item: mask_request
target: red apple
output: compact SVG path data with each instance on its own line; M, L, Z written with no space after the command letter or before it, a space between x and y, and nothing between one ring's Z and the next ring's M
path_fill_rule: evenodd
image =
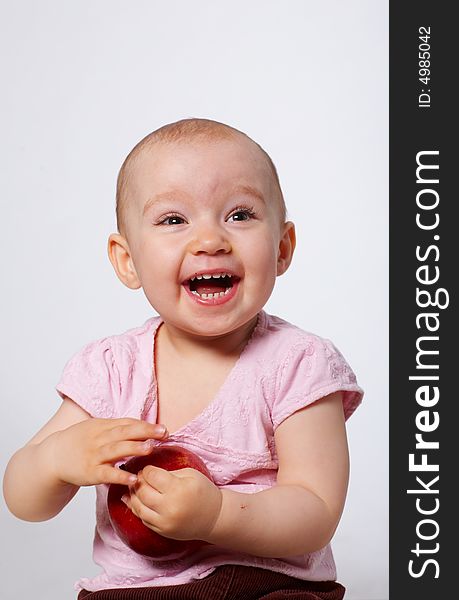
M120 538L134 551L145 556L166 559L171 559L197 549L207 542L198 540L182 541L164 537L145 526L142 522L126 505L121 499L122 495L130 493L128 487L120 484L110 484L107 499L109 516L113 527ZM135 457L126 462L121 468L131 473L136 474L149 464L170 471L186 468L193 468L199 471L212 480L211 476L204 463L199 457L189 450L176 445L158 444L148 456Z

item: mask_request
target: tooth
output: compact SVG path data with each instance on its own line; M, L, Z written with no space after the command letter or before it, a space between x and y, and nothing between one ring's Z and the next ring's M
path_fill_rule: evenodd
M231 289L232 288L226 288L224 293L225 295L228 294Z
M219 295L221 297L223 297L225 294L225 292L220 292Z
M196 291L192 290L192 294L199 296L199 293Z
M198 278L196 279L202 279L202 277L204 276L200 275L195 276Z
M212 277L212 275L210 274L204 274L201 276L205 279L211 279Z
M220 278L221 276L221 274L213 274L212 277L215 278Z

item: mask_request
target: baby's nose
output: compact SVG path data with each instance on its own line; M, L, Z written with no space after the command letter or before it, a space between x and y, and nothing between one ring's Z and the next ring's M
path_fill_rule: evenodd
M194 254L205 253L209 254L226 253L231 252L231 246L230 242L222 229L217 226L212 227L202 227L195 231L195 233L189 245L189 250Z

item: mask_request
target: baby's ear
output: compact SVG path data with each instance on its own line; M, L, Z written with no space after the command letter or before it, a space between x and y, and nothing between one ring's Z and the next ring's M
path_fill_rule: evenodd
M277 276L281 275L286 272L290 265L296 244L296 236L294 223L289 221L283 225L283 233L279 243L277 266Z
M141 287L141 283L136 272L132 259L131 254L127 240L121 234L110 234L108 242L108 253L110 261L120 281L130 289L137 289Z

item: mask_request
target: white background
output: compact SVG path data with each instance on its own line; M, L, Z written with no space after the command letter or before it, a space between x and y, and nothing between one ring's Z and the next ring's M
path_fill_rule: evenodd
M388 9L386 1L278 1L268 0L194 1L44 0L0 2L1 120L1 329L1 457L3 469L10 455L33 435L60 405L54 386L67 359L87 342L142 324L152 313L141 292L130 292L119 283L106 257L106 239L115 228L114 207L115 176L123 159L140 137L166 123L190 116L213 118L240 128L266 148L277 166L291 219L297 224L298 246L290 272L280 278L266 310L333 341L348 359L366 393L365 401L348 423L352 468L347 506L333 543L339 578L348 589L346 600L384 600L387 596L388 480L387 336L388 98ZM61 515L46 523L33 524L17 521L1 504L1 566L2 596L7 600L74 598L73 583L78 577L98 572L90 557L94 523L93 490L83 489Z

